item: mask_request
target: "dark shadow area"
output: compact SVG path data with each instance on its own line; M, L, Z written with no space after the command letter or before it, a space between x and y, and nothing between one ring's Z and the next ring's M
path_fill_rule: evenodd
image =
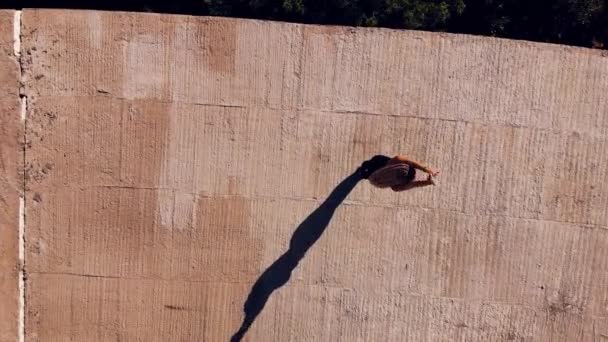
M148 12L176 14L199 15L210 15L209 10L204 1L199 2L187 1L137 0L131 0L119 1L115 0L103 1L96 1L56 0L49 1L47 0L5 0L0 3L0 8L13 9L35 8L54 9L96 10L109 11Z
M245 317L239 330L232 336L231 341L236 342L241 340L256 318L260 313L273 292L288 282L293 271L308 251L321 236L329 224L334 213L351 191L364 176L359 169L343 180L331 193L326 200L297 227L290 241L289 249L261 274L253 286L244 304L244 311Z
M105 1L47 0L2 0L0 8L17 9L34 8L88 9L93 10L147 12L256 19L328 25L365 26L442 32L461 33L601 48L608 49L608 5L604 4L607 0L580 0L574 1L552 0L533 1L523 0L457 0L445 1L411 0L390 1L364 0L325 1L311 0L266 0L244 1L211 0L197 1L175 0L109 0Z
M307 252L321 236L329 224L336 210L359 182L363 179L367 179L372 173L386 164L390 158L386 156L377 155L362 163L356 171L343 180L335 187L326 200L297 227L290 241L289 249L264 271L254 284L244 304L244 318L239 330L231 337L231 342L237 342L242 339L264 307L273 292L288 282L293 271L304 257Z

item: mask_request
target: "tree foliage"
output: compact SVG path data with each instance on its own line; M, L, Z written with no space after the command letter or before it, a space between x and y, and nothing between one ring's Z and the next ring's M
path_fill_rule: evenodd
M371 26L465 33L585 46L608 46L608 0L232 0L204 0L205 11L212 15L233 16L310 23L361 26Z
M306 23L359 26L370 26L464 33L584 46L608 47L608 0L187 0L130 0L94 2L67 0L5 0L0 2L7 7L46 7L132 10L252 18Z

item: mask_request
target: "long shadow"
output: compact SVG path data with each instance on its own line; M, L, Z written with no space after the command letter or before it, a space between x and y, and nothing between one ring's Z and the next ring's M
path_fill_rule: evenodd
M299 225L292 236L288 251L282 255L269 267L262 273L253 286L244 304L244 312L245 316L240 328L231 338L231 342L236 342L240 341L263 309L266 303L273 292L288 282L293 271L306 253L321 236L327 227L335 211L362 178L366 178L359 169L343 180L331 193L326 200Z

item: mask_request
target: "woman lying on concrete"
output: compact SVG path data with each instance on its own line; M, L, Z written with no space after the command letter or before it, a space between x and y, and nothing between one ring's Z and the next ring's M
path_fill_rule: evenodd
M377 155L362 164L359 170L361 174L362 178L369 180L372 185L379 188L386 188L390 187L393 191L402 191L421 186L434 185L433 177L437 176L440 172L432 169L404 156L396 156L392 158L381 155ZM428 174L427 180L416 181L416 169L420 170Z

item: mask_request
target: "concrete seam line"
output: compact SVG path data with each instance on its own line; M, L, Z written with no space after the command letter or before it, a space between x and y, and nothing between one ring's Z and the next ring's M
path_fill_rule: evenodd
M21 91L22 87L23 70L21 56L21 25L22 11L18 10L14 13L13 32L13 41L14 55L18 62L20 75L19 87L20 105L20 116L23 132L23 173L22 193L19 199L18 240L18 260L19 264L18 287L19 292L18 309L18 341L21 342L25 341L25 290L26 286L25 281L26 277L25 266L25 185L25 164L26 138L25 123L27 108L27 99L24 93Z

